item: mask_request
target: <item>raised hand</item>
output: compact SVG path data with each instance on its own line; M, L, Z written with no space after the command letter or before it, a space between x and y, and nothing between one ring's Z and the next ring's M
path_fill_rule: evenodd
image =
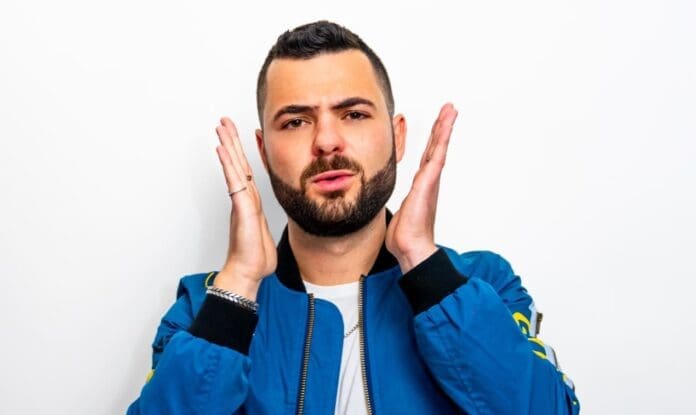
M260 195L253 179L253 174L242 148L235 125L229 118L223 117L216 129L221 145L215 148L221 162L232 203L228 254L225 264L214 280L214 286L231 291L255 301L259 285L264 276L271 274L275 269L277 261L277 252L262 207Z
M397 259L404 274L434 253L437 249L434 240L434 226L441 173L445 164L446 154L453 126L458 113L452 104L448 103L443 106L432 128L428 144L422 156L419 169L415 175L411 189L399 209L394 215L388 227L385 241L387 248Z

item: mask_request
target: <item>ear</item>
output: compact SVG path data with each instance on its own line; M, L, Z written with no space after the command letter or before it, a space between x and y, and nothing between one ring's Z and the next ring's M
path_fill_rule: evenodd
M262 129L256 129L255 132L257 147L266 172L268 172L268 163L266 155L263 133Z
M405 116L402 114L398 114L393 117L392 124L393 122L393 128L395 145L395 149L397 162L400 162L405 152L406 137L407 133L407 128Z

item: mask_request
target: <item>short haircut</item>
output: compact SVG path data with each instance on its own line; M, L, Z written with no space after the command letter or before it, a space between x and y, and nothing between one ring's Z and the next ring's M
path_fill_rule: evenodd
M303 25L287 31L279 36L276 42L270 50L259 73L257 83L257 108L260 124L263 129L263 111L265 103L267 88L267 71L270 64L274 59L284 58L295 59L310 59L324 53L335 53L353 49L362 51L369 59L378 80L385 99L389 115L392 118L394 111L394 101L389 78L386 70L380 59L370 47L366 45L360 37L346 28L335 23L324 20Z

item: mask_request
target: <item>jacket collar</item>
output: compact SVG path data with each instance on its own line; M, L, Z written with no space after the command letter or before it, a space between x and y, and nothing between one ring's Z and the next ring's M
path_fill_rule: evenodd
M290 245L287 225L277 246L277 263L276 274L281 283L290 289L301 292L307 292L300 275L298 266ZM376 260L368 274L369 275L385 271L397 265L398 261L388 250L383 242ZM386 221L388 225L392 217L391 213L387 208L386 213Z

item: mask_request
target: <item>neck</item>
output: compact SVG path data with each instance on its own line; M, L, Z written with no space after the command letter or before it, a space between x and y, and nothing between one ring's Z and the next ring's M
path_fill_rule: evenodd
M319 285L334 285L358 281L360 276L369 272L378 255L386 234L386 210L382 209L368 224L361 229L351 234L339 237L320 237L306 233L291 219L288 223L288 232L289 242L295 257L302 279L311 283Z

